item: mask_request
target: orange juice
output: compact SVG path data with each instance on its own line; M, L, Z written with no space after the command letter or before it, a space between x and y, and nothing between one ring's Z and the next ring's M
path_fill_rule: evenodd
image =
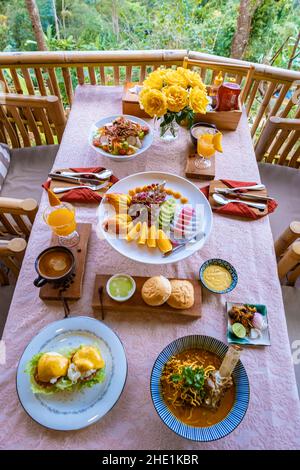
M198 155L205 158L209 158L211 157L215 154L215 150L214 143L213 144L214 135L212 134L203 134L198 137L197 142L197 151Z
M59 207L49 213L47 217L47 221L48 225L52 228L55 234L59 236L68 236L76 230L75 211L66 207Z

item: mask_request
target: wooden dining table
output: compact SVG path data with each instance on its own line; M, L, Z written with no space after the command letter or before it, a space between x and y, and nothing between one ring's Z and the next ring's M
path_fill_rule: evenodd
M180 262L163 266L140 264L118 253L104 240L99 238L96 231L97 217L97 205L76 205L76 217L79 222L93 223L86 263L82 298L71 304L71 316L87 315L93 317L92 302L95 275L125 272L134 275L151 275L162 274L168 277L197 278L201 264L209 258L223 258L235 266L238 274L238 286L226 295L216 295L203 290L202 318L191 321L185 317L138 312L124 315L117 310L106 314L105 323L119 335L125 347L128 363L128 377L123 393L114 408L98 422L82 430L63 432L46 429L32 420L21 407L16 391L16 369L24 348L43 327L65 316L61 303L41 301L39 291L33 284L35 273L34 262L38 254L49 245L51 234L49 228L43 221L42 214L47 204L47 197L44 193L34 224L12 302L3 336L6 352L6 362L0 366L0 448L5 449L150 449L173 450L230 449L295 449L300 447L300 409L280 285L278 278L272 236L268 216L257 220L245 220L214 214L211 236L202 249ZM162 423L152 404L149 384L152 367L157 356L165 346L175 339L190 334L209 335L226 342L226 326L225 309L226 301L265 304L268 311L271 346L244 348L241 359L246 369L250 384L250 400L248 410L241 424L228 436L215 442L199 443L186 440L175 434ZM189 132L181 127L178 140L166 144L156 136L153 144L146 152L129 162L116 162L100 155L88 145L88 136L92 124L100 118L122 112L122 87L81 85L76 89L74 100L62 141L53 168L104 166L112 169L118 179L137 172L159 170L183 176L189 146ZM260 182L259 175L246 115L242 115L237 131L223 133L224 153L216 156L216 178Z

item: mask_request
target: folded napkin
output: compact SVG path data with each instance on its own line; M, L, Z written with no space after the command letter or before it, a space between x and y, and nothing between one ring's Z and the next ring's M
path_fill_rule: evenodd
M83 203L98 204L102 200L102 196L96 191L92 191L92 190L88 188L82 189L76 189L68 191L61 197L61 201L65 202L76 203L74 202ZM70 168L70 171L75 172L87 172L96 173L106 169L102 167L92 167L90 168ZM42 185L44 189L48 190L51 183L51 178ZM118 178L112 175L109 180L111 184L117 183ZM101 184L101 181L98 183Z
M214 212L246 218L255 220L260 218L267 214L259 215L250 207L245 204L237 203L229 203L223 206L220 205L218 208L213 208ZM246 182L230 180L226 180L222 179L221 181L229 188L237 187L250 186L257 184L256 182ZM276 209L278 205L275 200L268 200L267 203L268 214L272 213ZM207 186L200 189L207 198L209 198L209 185ZM241 193L246 191L241 190ZM237 194L238 197L238 191ZM230 197L230 195L227 196Z

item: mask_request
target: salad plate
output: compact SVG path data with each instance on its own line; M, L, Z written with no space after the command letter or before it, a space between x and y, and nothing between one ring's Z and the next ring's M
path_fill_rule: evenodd
M198 187L186 179L170 173L158 172L153 171L134 174L124 178L107 191L107 197L101 201L98 211L98 223L97 228L98 236L105 239L113 248L121 254L135 261L148 264L155 264L159 265L177 262L190 256L197 251L201 249L209 237L212 227L212 212L209 203ZM195 211L196 224L199 237L197 236L188 243L181 243L184 245L181 250L176 250L168 256L164 256L163 250L170 245L169 240L164 240L164 245L161 250L157 248L149 247L149 243L140 243L141 239L128 242L128 238L111 232L105 228L106 221L110 220L114 217L116 212L113 206L109 202L111 195L127 198L135 198L140 188L147 188L153 185L162 185L166 188L167 198L176 198L176 204L178 211L187 206ZM148 237L151 228L149 226ZM172 192L172 196L167 195Z
M127 374L127 361L123 346L119 338L111 329L101 322L90 317L81 316L68 318L51 323L41 330L30 342L24 351L18 365L16 380L17 393L21 404L28 415L36 422L47 428L64 431L84 428L96 422L109 412L119 399L125 385ZM101 352L105 365L105 373L104 380L90 388L86 388L72 391L63 391L53 394L33 393L31 386L31 379L25 369L35 354L77 348L82 345L97 347Z
M150 125L143 120L137 117L129 115L113 115L101 119L94 123L89 134L89 143L96 152L115 161L129 161L146 151L152 144L154 137L153 131ZM138 131L142 131L143 137L140 136L137 143L134 141L132 146L130 140L129 143L127 138L123 138L124 142L121 142L121 139L116 139L116 147L111 148L110 152L107 145L102 145L99 141L99 131L108 125L113 123L114 120L124 118L138 125ZM114 148L119 149L113 155ZM143 129L148 130L148 132L143 132ZM124 154L117 154L121 151ZM129 150L133 153L128 154Z

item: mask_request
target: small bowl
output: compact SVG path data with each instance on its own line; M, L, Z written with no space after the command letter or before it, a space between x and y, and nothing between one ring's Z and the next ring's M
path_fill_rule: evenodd
M132 276L123 273L119 273L115 275L114 275L108 279L106 286L106 291L109 296L114 300L118 302L124 302L128 300L132 297L136 290L136 285L135 281ZM110 291L109 288L109 286L112 280L113 280L120 276L127 277L132 283L132 288L126 297L121 297L123 298L113 296Z
M192 143L193 141L194 146L197 146L197 138L193 136L192 132L194 131L192 130L198 127L208 128L210 133L213 131L217 132L217 129L215 125L213 124L202 122L197 122L190 128L190 132Z
M200 269L199 274L200 280L203 286L211 292L213 293L220 294L225 294L230 292L236 287L238 280L238 275L236 269L228 262L222 259L209 259L203 263ZM221 266L227 269L231 275L232 279L231 285L226 289L222 290L215 290L207 286L203 278L203 274L205 269L211 265L216 265Z

